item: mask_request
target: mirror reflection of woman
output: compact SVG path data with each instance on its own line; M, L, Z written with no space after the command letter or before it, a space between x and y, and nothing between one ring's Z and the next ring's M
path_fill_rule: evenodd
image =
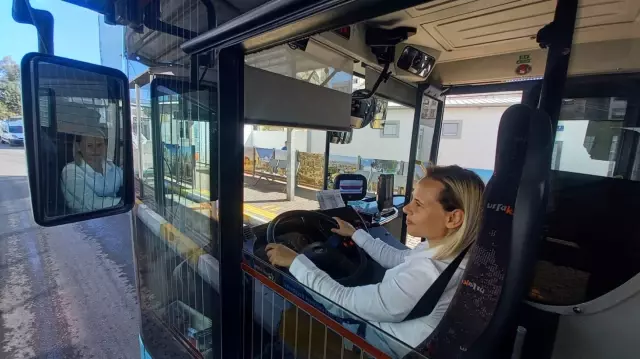
M117 206L121 200L119 192L123 184L123 170L107 159L107 143L104 137L100 136L76 135L74 143L74 159L63 168L61 176L61 187L68 208L75 212L85 212Z

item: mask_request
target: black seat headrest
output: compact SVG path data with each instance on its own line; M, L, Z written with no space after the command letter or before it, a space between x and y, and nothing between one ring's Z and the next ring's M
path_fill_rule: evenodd
M518 104L508 108L502 116L498 133L494 174L487 185L484 196L484 216L479 235L472 250L460 285L444 317L430 336L415 350L432 358L483 357L492 345L496 344L501 336L495 329L504 327L523 295L527 277L530 273L532 249L538 242L540 231L539 222L543 214L551 143L551 125L548 116L542 112L525 105Z

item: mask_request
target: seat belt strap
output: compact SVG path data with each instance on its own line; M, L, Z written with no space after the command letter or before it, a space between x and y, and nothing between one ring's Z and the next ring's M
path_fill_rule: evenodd
M458 255L445 269L438 277L416 304L404 320L410 320L423 317L431 314L446 289L449 282L455 273L473 243L472 243L461 252Z

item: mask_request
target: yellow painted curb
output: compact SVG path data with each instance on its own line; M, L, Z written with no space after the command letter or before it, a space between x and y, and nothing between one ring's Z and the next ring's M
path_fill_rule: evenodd
M182 233L170 223L163 223L160 228L161 238L171 245L180 256L186 259L193 265L197 266L198 262L198 258L206 252L190 238Z

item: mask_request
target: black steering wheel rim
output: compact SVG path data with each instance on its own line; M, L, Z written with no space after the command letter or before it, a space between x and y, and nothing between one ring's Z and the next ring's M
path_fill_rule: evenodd
M301 210L294 210L292 211L284 212L273 219L268 225L266 233L266 239L268 243L278 243L276 240L276 230L279 223L286 219L293 217L307 218L310 217L329 223L334 227L338 227L337 221L331 217L321 212ZM359 263L356 269L349 276L338 278L332 278L345 286L350 286L357 285L359 279L365 271L367 266L367 257L365 252L359 247L356 248L359 258ZM316 246L317 248L318 242L313 242L306 247L308 248ZM346 255L342 254L344 258L343 260L347 260ZM321 255L323 254L316 251L316 255ZM335 252L330 254L335 256Z

